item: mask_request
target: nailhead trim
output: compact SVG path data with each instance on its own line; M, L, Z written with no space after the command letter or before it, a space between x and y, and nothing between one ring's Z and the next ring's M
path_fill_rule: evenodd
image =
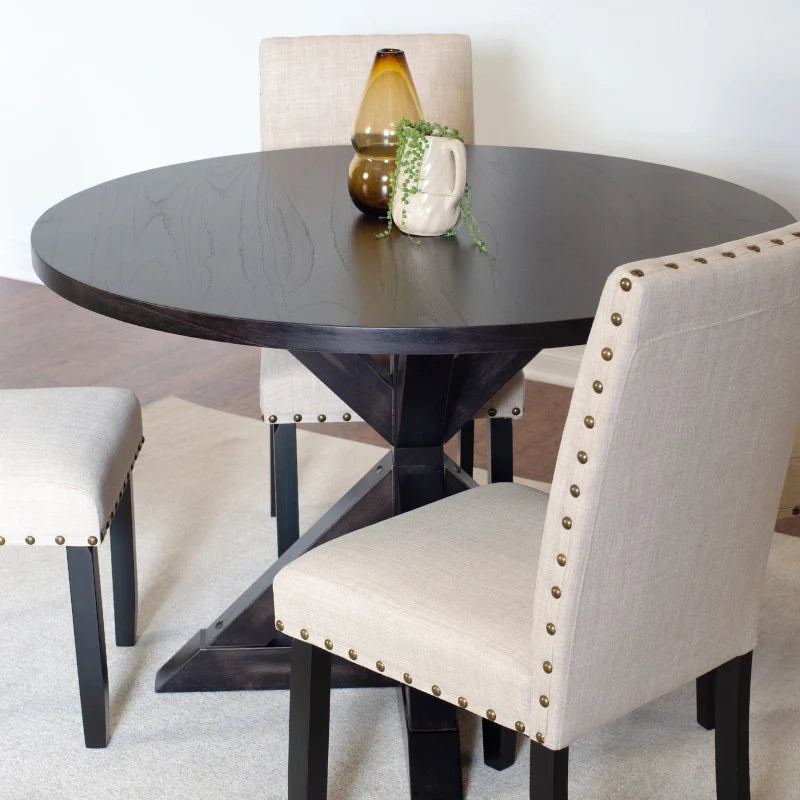
M567 530L571 530L573 526L574 505L567 505L564 510L569 512L562 517L562 527ZM628 277L622 277L619 282L620 289L626 293L632 291L633 283ZM591 430L595 424L595 410L589 409L593 412L584 416L584 426ZM621 326L623 320L621 312L614 311L610 317L611 324L615 327ZM573 482L570 486L571 503L580 498L581 492L577 484ZM602 359L607 363L612 361L614 353L611 347L604 347L601 352ZM592 388L596 396L602 394L604 388L602 380L598 379L592 382ZM561 599L562 593L560 586L553 584L550 591L554 600ZM586 464L588 460L588 453L582 449L577 451L578 464ZM539 697L539 705L546 710L550 703L548 694L542 693ZM546 659L542 664L543 671L548 677L553 671L552 662ZM546 630L549 636L556 636L556 624L552 621L546 623ZM563 568L567 563L567 554L559 553L556 558L556 563ZM644 272L639 268L630 270L630 274L636 277L644 277ZM708 264L708 259L702 256L693 257L694 262L700 264ZM736 253L729 251L723 251L720 256L732 259L736 258ZM544 743L545 737L543 732L539 731L534 735L537 742ZM746 246L749 251L758 253L762 250L758 245L752 244ZM667 262L662 265L670 269L679 269L679 263ZM769 241L778 246L786 244L783 239L774 238ZM792 232L792 237L800 239L800 230Z

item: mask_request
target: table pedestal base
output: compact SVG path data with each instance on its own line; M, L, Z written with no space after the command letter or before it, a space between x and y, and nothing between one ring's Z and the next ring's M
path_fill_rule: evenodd
M211 626L199 632L160 668L156 677L156 692L288 689L290 677L290 649L287 638L275 631L273 579L283 566L321 543L477 485L468 474L443 453L443 446L537 351L458 356L392 356L391 372L370 356L300 352L293 354L342 398L393 446L391 450L303 535L294 542ZM450 800L462 800L460 750L455 707L415 690L404 692L408 733L411 798L434 797ZM357 665L333 658L332 687L384 686L397 684ZM515 733L494 725L489 762L497 769L513 763Z

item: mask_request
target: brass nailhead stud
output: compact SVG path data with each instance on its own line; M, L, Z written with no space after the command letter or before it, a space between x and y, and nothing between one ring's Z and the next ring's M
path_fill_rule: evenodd
M587 415L584 419L584 423L586 428L591 429L594 427L595 422L594 418L590 415Z
M302 415L298 414L295 414L293 417L294 422L298 423L301 422L302 418Z
M431 688L432 694L436 697L440 697L442 693L440 687L437 685L433 685Z
M65 542L65 538L60 535L55 537L55 543L59 545L63 545Z
M644 275L643 271L640 269L634 269L630 271L630 274L636 277L643 277Z
M603 389L603 385L601 381L597 380L595 380L592 386L594 391L599 394L602 393Z
M326 421L326 415L324 414L319 414L317 418L318 422L323 423Z
M629 291L632 287L632 283L630 279L626 277L620 280L620 286L623 291Z
M570 494L574 497L576 498L580 496L580 488L576 485L574 484L570 486Z
M547 633L552 636L553 634L554 636L556 632L556 628L553 623L549 622L546 626Z
M1 546L5 544L5 540L4 537L0 537L0 546Z
M405 682L405 683L410 684L412 683L412 676L408 673L404 673L403 678Z
M537 732L535 737L537 742L541 744L544 744L545 740L544 736L541 732Z
M722 253L723 256L729 258L735 258L735 254L732 252L728 251Z
M555 599L559 599L561 596L561 591L559 587L554 585L551 589L551 593L552 595Z
M572 519L568 516L564 516L562 519L562 527L567 530L570 530L572 527Z
M514 407L511 412L513 416L519 416L521 412L520 408L516 407Z
M307 629L303 628L302 630L301 628L300 634L303 640L308 640L309 636L309 631L308 633Z
M462 696L461 695L458 699L458 704L461 708L466 709L468 706L468 701Z
M384 672L385 670L385 664L381 661L377 661L376 663L376 667L379 672Z
M695 262L703 264L707 264L707 260L705 258L699 257L694 259Z
M354 661L357 660L357 653L355 650L351 649L348 652L349 658Z
M613 353L611 349L606 347L601 350L601 357L606 361L610 361L613 357Z
M671 263L665 263L664 266L668 268L674 269L678 269L678 265L674 263L670 262Z
M800 232L793 232L792 236L800 238Z
M277 416L273 414L268 417L269 423L274 424L277 422Z
M487 415L490 417L495 417L497 414L497 410L494 408L489 408L487 411Z
M782 245L784 244L783 240L779 239L772 239L771 242L774 243L778 245Z
M760 248L756 245L751 245L746 248L754 252L760 252Z
M346 421L350 421L351 419L351 415L349 412L345 412L343 415L343 420Z
M91 536L89 537L88 537L87 541L90 546L94 546L98 544L98 540L96 536Z
M549 698L545 695L541 695L539 699L539 703L543 708L547 708L549 705Z
M520 733L524 733L525 731L525 726L523 722L518 720L515 724L515 729Z
M284 632L284 623L280 620L276 620L275 625L276 629L280 632Z
M324 642L326 649L331 650L332 650L334 646L333 643L330 639L325 639L325 642Z
M557 557L557 562L559 566L563 567L566 565L567 559L565 554L561 553L559 553Z
M588 454L584 451L578 451L577 456L577 460L582 464L586 464L588 460Z
M547 674L551 674L553 670L553 668L552 663L548 661L544 661L542 667L543 665L543 671Z
M612 324L616 326L620 326L622 322L622 318L620 314L616 312L611 315L611 320Z
M494 722L496 719L496 712L492 709L488 709L486 713L486 716L488 720Z
M25 541L28 545L32 545L36 542L34 537L29 535L25 537Z

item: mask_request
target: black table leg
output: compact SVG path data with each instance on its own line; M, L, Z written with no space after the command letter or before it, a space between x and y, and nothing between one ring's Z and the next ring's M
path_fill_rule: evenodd
M198 632L157 671L155 686L156 692L219 691L254 689L289 689L290 639L275 631L272 583L275 574L287 563L313 547L345 533L392 516L392 454L388 454L378 463L302 536L225 611L209 627ZM394 684L387 679L350 662L334 659L332 686L388 686Z
M204 691L250 689L285 689L289 687L290 639L275 631L272 580L281 566L320 543L476 485L468 473L443 454L443 446L537 351L470 355L393 356L391 374L370 356L308 352L293 353L296 357L362 416L392 446L392 450L307 532L279 556L278 560L209 627L200 631L157 672L156 691ZM431 787L439 786L434 796L456 800L462 796L460 761L455 709L442 701L418 694L408 694L410 773L413 797L428 797ZM395 685L386 679L349 662L333 658L331 686Z
M392 440L394 447L394 513L401 513L440 499L445 495L444 432L447 421L447 403L453 364L451 356L400 356L393 359L394 405ZM418 691L407 689L404 693L408 735L409 771L412 798L435 798L459 800L463 797L458 729L455 707Z

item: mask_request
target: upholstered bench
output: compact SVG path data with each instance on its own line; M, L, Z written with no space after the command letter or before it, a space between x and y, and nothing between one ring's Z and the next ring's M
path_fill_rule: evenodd
M105 747L109 740L109 713L108 682L97 549L110 529L116 644L123 647L135 644L137 595L134 524L130 473L143 441L140 403L131 392L116 388L11 389L0 391L0 552L13 545L35 548L45 546L66 548L85 745L91 748Z

